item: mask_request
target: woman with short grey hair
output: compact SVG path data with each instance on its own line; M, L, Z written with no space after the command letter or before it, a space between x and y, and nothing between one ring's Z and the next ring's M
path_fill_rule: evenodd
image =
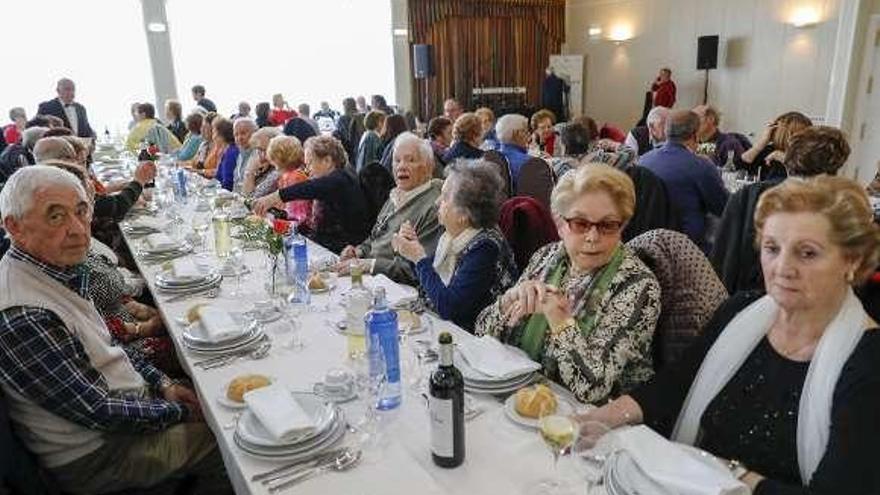
M486 162L460 160L447 167L445 180L438 202L438 221L445 231L441 236L434 256L429 256L419 241L415 230L406 223L394 237L393 246L398 253L414 264L423 295L429 306L443 318L454 322L463 328L472 329L477 314L507 290L516 281L516 266L511 249L496 226L502 201L503 184L493 165Z

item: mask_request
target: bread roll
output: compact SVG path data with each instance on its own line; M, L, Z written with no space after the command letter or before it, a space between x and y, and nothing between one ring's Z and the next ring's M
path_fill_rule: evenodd
M328 288L327 284L321 277L319 273L315 273L308 279L308 288L311 290L324 290Z
M556 412L557 406L557 400L553 391L545 385L538 384L532 387L527 387L517 391L515 401L515 410L522 416L530 418L537 418L541 415L542 411L546 414L552 414Z
M264 387L270 384L271 380L264 375L252 374L238 377L232 380L229 385L226 393L229 400L240 403L243 402L243 395L249 391Z

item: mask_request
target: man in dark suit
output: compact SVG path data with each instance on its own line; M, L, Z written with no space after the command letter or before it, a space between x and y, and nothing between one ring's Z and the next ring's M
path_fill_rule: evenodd
M66 127L71 129L77 137L91 138L95 137L95 132L90 126L85 107L79 103L74 101L75 95L75 85L73 81L67 78L63 78L58 81L56 89L58 97L54 99L40 103L37 112L40 115L51 115L59 118L63 120Z

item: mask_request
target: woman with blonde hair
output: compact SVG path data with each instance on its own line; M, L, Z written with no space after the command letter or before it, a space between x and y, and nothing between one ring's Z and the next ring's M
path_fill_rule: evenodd
M446 152L443 157L443 161L448 164L460 158L469 159L477 159L482 158L484 152L480 147L483 141L483 128L480 119L475 113L467 112L458 117L453 125L453 144Z
M281 135L273 138L269 141L266 153L268 159L278 172L277 189L283 189L308 180L309 176L305 169L304 152L302 145L298 139L292 136ZM294 221L301 227L301 231L307 232L311 231L312 200L295 200L284 204L289 220Z
M850 179L823 175L807 179L792 178L762 194L755 213L757 241L767 293L739 292L720 307L705 329L702 338L672 367L664 369L652 381L605 406L581 416L581 421L600 421L612 427L641 422L681 443L694 445L732 462L740 479L756 494L853 494L879 493L880 481L874 454L880 439L880 333L852 290L869 277L880 261L880 229L873 221L872 209L862 186Z
M813 125L812 121L804 114L795 111L782 114L767 125L758 140L736 160L737 168L745 169L751 174L757 176L759 180L766 180L778 178L785 178L787 174L783 163L785 154L793 137L805 129Z
M551 207L561 241L545 246L535 253L516 285L481 312L476 321L475 333L493 335L510 344L521 348L534 360L543 364L545 375L567 387L583 403L602 403L609 398L625 393L653 376L651 345L660 307L660 287L654 275L622 241L622 231L635 212L635 195L633 183L625 173L603 164L592 164L567 173L555 186L551 198Z

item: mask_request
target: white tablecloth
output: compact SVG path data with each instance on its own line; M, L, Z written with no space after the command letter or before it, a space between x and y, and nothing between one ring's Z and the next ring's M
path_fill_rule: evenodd
M353 494L520 494L526 485L552 473L552 457L536 432L514 424L505 417L501 402L491 397L475 396L477 403L488 410L466 424L466 461L456 469L442 469L433 464L430 454L428 420L424 403L419 394L404 385L405 394L402 406L384 417L386 445L375 456L369 456L357 467L347 472L326 474L298 484L290 493L325 495L338 493ZM156 298L158 307L175 342L181 362L190 373L202 402L206 420L216 436L230 477L237 493L241 495L269 493L262 485L248 481L255 474L273 468L278 464L247 456L233 444L233 428L223 428L234 420L235 412L219 404L216 399L231 378L244 373L259 373L271 376L298 390L310 390L329 368L346 366L346 339L327 325L328 316L342 311L333 300L339 294L313 296L312 305L330 310L303 313L299 319L300 335L306 346L301 350L285 349L276 341L268 357L261 360L240 360L229 366L212 370L202 370L191 365L202 357L191 355L181 343L182 327L175 322L195 303L206 302L223 305L226 309L246 311L253 301L266 299L263 251L246 251L245 262L253 272L242 278L242 295L232 298L229 293L235 283L233 278L225 278L218 299L196 297L180 302L165 303L167 297L155 291L154 276L160 267L137 261ZM452 330L455 339L474 338L451 323L432 317L436 331ZM343 406L352 421L363 413L362 403L357 401ZM190 206L180 208L185 224L189 225L194 201L190 198ZM309 256L314 257L328 253L321 247L311 243ZM274 328L284 322L268 324L268 332L275 338ZM339 278L340 289L348 284L348 278ZM127 239L134 249L141 241L137 239ZM209 233L208 247L214 245Z

